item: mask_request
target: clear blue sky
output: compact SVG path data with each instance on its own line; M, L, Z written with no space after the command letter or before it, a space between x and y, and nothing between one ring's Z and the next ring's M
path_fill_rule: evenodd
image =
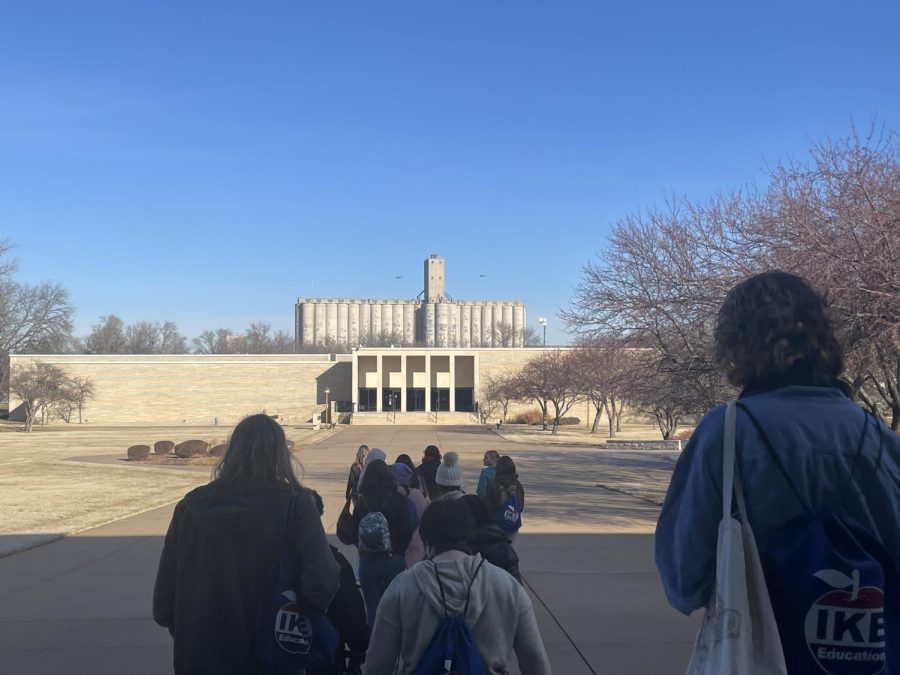
M101 314L117 313L127 320L172 318L189 335L217 326L241 328L254 319L292 330L296 296L414 297L421 289L421 259L434 252L447 258L449 292L459 299L525 299L531 324L542 314L551 317L550 342L567 340L555 313L566 304L584 262L601 247L609 225L625 214L657 204L672 194L697 198L758 179L765 162L804 155L810 139L846 134L852 121L865 126L873 119L900 129L900 2L704 2L345 1L183 2L8 1L0 3L0 234L17 242L22 279L58 279L71 289L81 333Z

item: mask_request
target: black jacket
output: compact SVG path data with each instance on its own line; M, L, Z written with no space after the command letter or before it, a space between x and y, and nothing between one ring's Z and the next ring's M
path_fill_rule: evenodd
M369 630L367 626L364 601L358 586L353 568L344 556L335 547L331 547L335 558L340 566L340 586L326 613L327 617L337 629L340 635L341 642L338 646L334 666L323 669L307 669L306 675L343 675L346 650L350 652L355 663L359 664L363 662L369 642Z
M154 590L153 615L157 623L169 629L174 638L174 671L180 675L247 675L260 672L254 658L255 622L263 584L275 560L286 549L288 521L294 525L293 537L302 570L297 589L314 605L327 608L339 584L339 568L329 546L312 496L307 491L297 492L286 486L276 485L259 488L224 487L214 482L191 491L177 505L165 540Z
M414 530L411 523L407 498L392 488L387 491L367 491L361 494L353 513L353 524L354 544L358 543L358 535L359 525L363 517L370 512L382 512L387 520L393 553L403 555L410 543Z
M430 457L425 457L422 463L416 470L420 483L426 496L430 501L434 501L440 497L442 493L437 489L436 480L436 473L441 463L440 460L434 459Z
M497 525L487 525L477 528L475 535L470 543L474 552L479 553L487 561L508 572L521 583L522 579L519 570L519 559L517 554L505 533Z

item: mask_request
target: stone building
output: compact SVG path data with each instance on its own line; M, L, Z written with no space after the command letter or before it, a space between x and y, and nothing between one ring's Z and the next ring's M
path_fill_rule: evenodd
M305 424L330 407L333 421L357 424L471 424L479 422L476 410L481 385L487 378L515 372L545 348L358 348L347 354L233 354L135 355L113 354L11 355L10 367L13 371L40 362L56 365L70 376L90 377L97 393L84 407L83 423L93 425L234 425L250 413L265 412L288 424ZM25 420L22 404L12 395L10 402L10 419ZM514 406L513 411L535 407L529 402ZM57 418L51 424L65 424Z
M299 351L305 346L325 344L349 348L377 345L471 348L525 347L526 311L523 301L473 301L455 300L447 294L445 284L445 260L433 255L424 261L424 289L417 299L402 300L335 298L298 298L295 309L295 342Z

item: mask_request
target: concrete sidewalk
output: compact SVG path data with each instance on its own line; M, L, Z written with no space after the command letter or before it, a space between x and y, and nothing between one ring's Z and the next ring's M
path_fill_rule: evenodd
M170 505L48 544L0 560L0 672L15 675L48 675L62 672L100 675L171 673L172 645L167 632L154 624L150 615L152 589L159 553L173 507ZM518 544L524 574L535 599L535 606L555 673L562 675L599 673L672 675L683 672L696 626L695 620L685 620L666 607L652 563L652 536L640 534L522 534Z

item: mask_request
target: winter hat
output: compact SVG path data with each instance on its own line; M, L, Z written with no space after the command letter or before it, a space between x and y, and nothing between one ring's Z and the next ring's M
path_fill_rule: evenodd
M397 481L399 485L408 486L414 472L406 465L400 462L391 465L390 469Z
M443 463L438 467L436 475L436 484L449 487L461 487L463 480L462 472L458 465L458 455L454 452L448 452L444 457Z

